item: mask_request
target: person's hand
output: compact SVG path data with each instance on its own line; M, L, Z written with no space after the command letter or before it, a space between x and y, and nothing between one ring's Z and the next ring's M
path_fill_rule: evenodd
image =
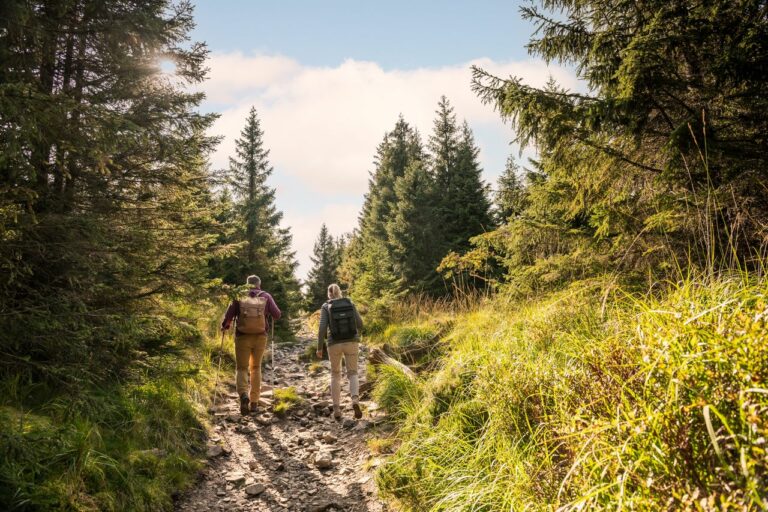
M318 349L317 351L316 349L316 356L318 359L322 359L323 353L322 349Z

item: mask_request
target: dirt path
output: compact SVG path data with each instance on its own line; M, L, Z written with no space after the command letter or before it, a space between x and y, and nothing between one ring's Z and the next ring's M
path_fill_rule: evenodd
M369 409L361 421L353 419L346 378L342 392L343 422L332 419L330 408L330 374L328 362L323 362L318 374L309 376L308 365L299 359L311 339L305 332L299 335L300 344L276 348L275 388L295 387L302 400L282 419L263 407L260 414L242 417L239 413L233 379L224 384L228 390L214 410L214 431L208 446L208 466L202 471L200 482L177 501L175 510L184 512L235 511L383 511L387 508L377 499L372 472L378 460L370 456L365 441L381 418L373 402L361 401L364 410ZM264 386L263 400L271 404L272 394L270 386ZM360 363L361 383L365 375L365 355L363 351ZM265 379L272 377L271 368L267 365Z

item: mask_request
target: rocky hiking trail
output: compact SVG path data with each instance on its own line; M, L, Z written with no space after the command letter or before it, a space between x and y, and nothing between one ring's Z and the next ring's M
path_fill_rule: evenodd
M383 414L374 403L361 396L361 406L365 412L361 420L354 420L348 392L348 383L343 376L342 400L343 421L335 421L331 415L330 386L330 368L328 360L314 366L315 375L310 375L310 364L301 360L307 345L316 342L304 329L298 336L299 342L291 345L275 345L275 390L293 386L301 399L286 414L277 415L272 412L273 395L271 386L265 384L262 389L262 405L258 413L241 417L232 375L221 374L225 391L212 409L213 429L208 443L206 467L201 471L198 483L176 501L176 511L193 512L217 510L238 511L349 511L384 511L388 508L378 499L372 472L380 460L370 454L365 441L372 431L383 427ZM365 376L366 353L361 345L359 372L362 386ZM272 380L271 358L266 354L263 381Z

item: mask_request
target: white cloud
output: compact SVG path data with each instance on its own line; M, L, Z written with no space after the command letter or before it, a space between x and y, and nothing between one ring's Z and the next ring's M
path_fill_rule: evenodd
M310 67L283 56L247 55L239 53L212 54L210 80L203 85L209 105L222 114L212 131L225 137L212 160L215 168L225 167L251 105L255 106L259 114L277 179L282 183L297 183L301 186L280 187L278 205L284 212L286 225L291 225L301 266L299 273L303 277L308 270L308 257L320 223L317 219L327 214L329 229L338 234L352 228L366 188L375 150L385 132L393 127L399 114L420 131L424 140L429 135L437 103L442 94L447 96L460 120L465 119L479 132L496 134L486 141L477 136L483 166L495 176L504 166L503 156L511 150L499 147L499 140L512 140L512 134L491 106L484 105L470 89L471 65L477 65L498 76L520 75L530 85L541 86L552 76L566 87L577 88L577 82L572 73L560 67L549 67L540 61L495 62L489 59L480 59L448 67L405 70L384 70L377 63L348 60L335 67ZM332 204L340 191L360 198L356 204ZM310 216L309 211L321 212Z

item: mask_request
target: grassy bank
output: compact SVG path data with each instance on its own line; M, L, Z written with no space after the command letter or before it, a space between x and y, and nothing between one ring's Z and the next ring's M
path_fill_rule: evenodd
M378 484L384 493L406 510L581 510L604 509L671 510L756 510L768 507L768 350L768 286L765 282L734 275L711 281L688 280L652 294L625 293L602 282L582 283L542 299L523 303L497 296L474 312L430 317L389 327L379 339L391 344L426 338L447 328L441 342L444 353L436 370L422 374L414 383L395 370L381 373L376 393L380 401L399 421L399 450L378 470Z
M122 378L96 384L84 376L81 380L69 377L61 387L54 386L55 374L45 384L24 379L23 372L0 380L0 509L4 510L145 511L171 510L173 493L191 483L202 459L205 436L205 412L212 393L218 343L212 322L194 320L212 316L213 311L183 309L176 307L172 317L160 322L155 339L145 341L152 350L139 356L131 368L121 372Z

